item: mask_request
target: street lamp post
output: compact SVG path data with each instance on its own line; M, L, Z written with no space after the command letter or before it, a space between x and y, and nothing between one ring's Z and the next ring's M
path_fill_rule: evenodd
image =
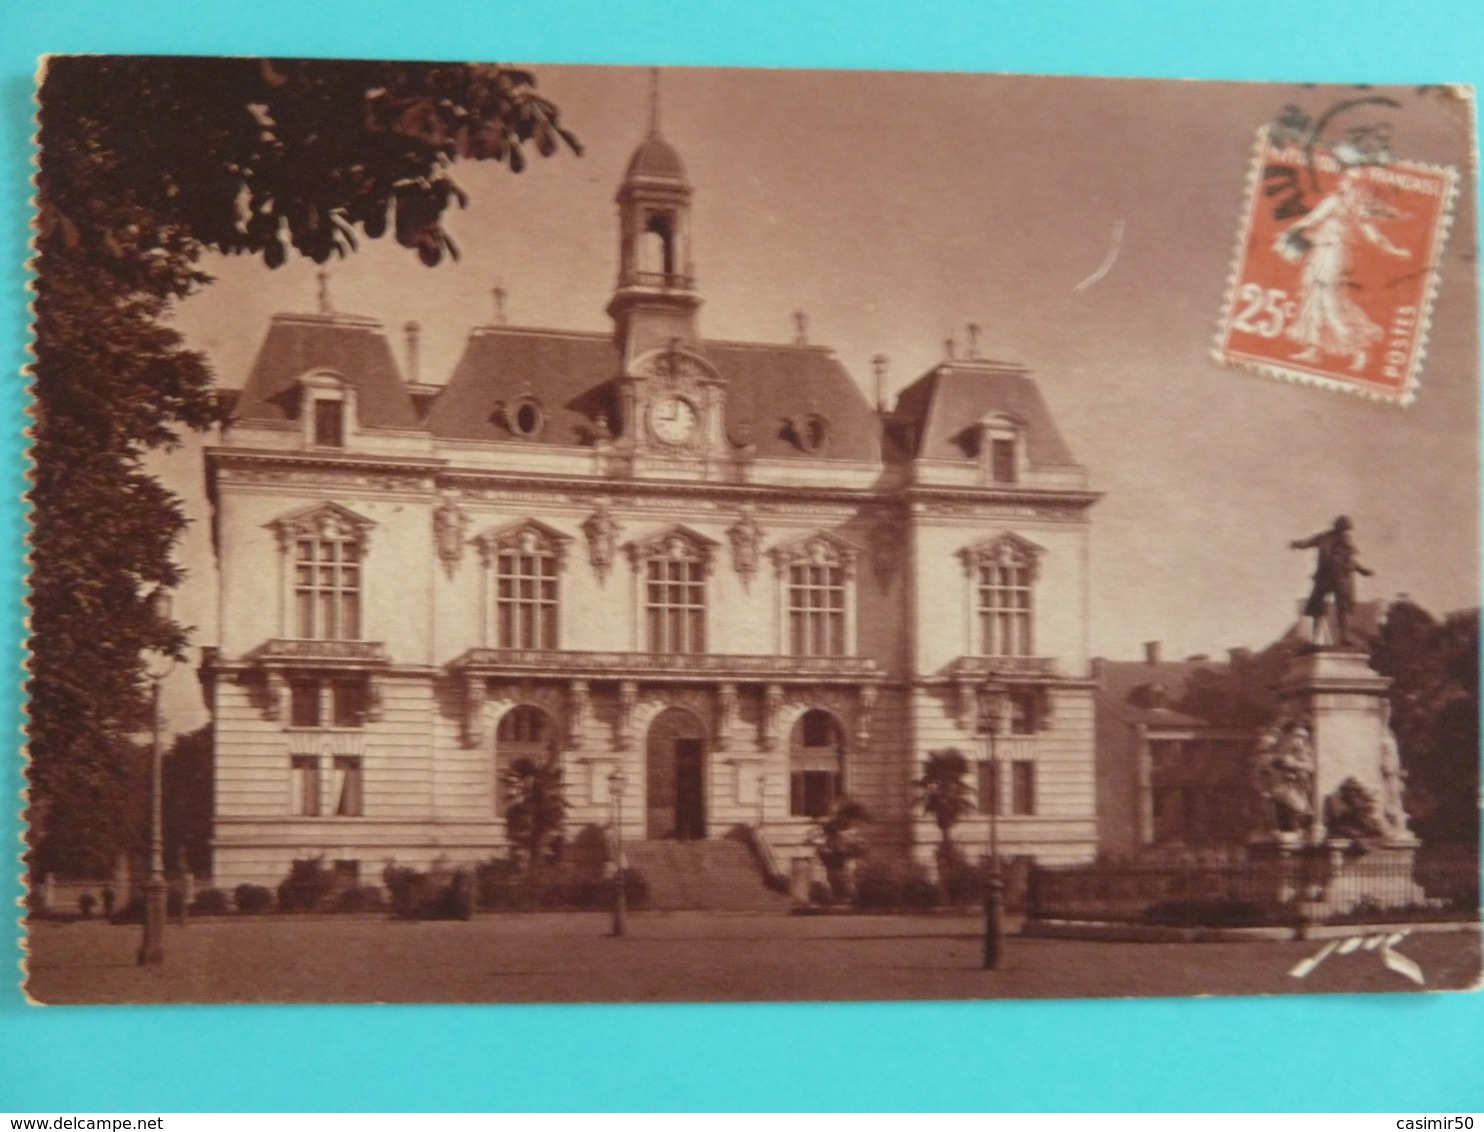
M167 909L167 885L164 873L164 858L162 804L163 725L161 706L161 686L177 663L173 655L164 654L165 661L145 673L151 684L152 743L151 788L150 869L145 888L144 934L137 958L138 965L154 965L162 963L164 958L163 938ZM162 589L156 591L151 601L156 619L168 622L171 612L171 596Z
M991 782L989 824L990 843L988 875L986 879L983 969L993 970L999 967L1003 938L1003 914L1004 884L998 847L998 819L1002 793L996 746L998 733L1006 711L1009 692L1005 686L995 681L986 681L977 691L978 729L987 742L988 766Z
M610 795L614 804L614 847L615 861L612 936L621 937L626 934L626 883L622 825L622 801L627 779L619 766L608 777Z

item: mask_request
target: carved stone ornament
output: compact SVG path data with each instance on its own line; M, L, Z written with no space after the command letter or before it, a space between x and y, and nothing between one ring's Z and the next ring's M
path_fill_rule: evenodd
M464 554L465 534L470 519L453 497L445 495L433 512L434 535L437 554L447 575L451 578Z
M738 519L726 532L731 543L734 568L746 587L750 586L751 581L758 571L763 532L757 523L751 507L744 507Z
M966 573L973 577L983 568L999 567L1028 570L1028 581L1034 582L1037 577L1043 548L1023 537L1008 532L994 538L965 548L960 551Z
M336 503L321 503L275 519L270 525L275 530L282 548L287 551L300 539L314 539L347 542L354 545L363 553L369 544L370 533L375 523Z
M634 570L639 572L649 560L659 559L700 563L703 575L709 575L714 562L716 542L687 527L678 524L641 539L631 541L626 548Z
M595 512L584 521L581 526L588 543L590 562L600 581L606 578L614 563L621 526L610 513L606 504L600 501Z
M564 568L570 537L556 529L533 519L525 519L486 532L475 538L486 567L495 565L500 553L510 551L527 555L545 554L555 557L558 572Z
M786 577L791 566L799 565L833 567L842 569L846 580L854 580L859 556L859 548L844 539L827 531L820 531L775 547L770 553L773 557L780 577Z

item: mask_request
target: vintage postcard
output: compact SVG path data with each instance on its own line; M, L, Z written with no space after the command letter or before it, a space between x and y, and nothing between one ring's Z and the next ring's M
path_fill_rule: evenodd
M46 59L39 76L26 992L37 1002L575 1002L1085 997L1466 989L1479 983L1479 311L1473 93L1458 87L1376 88L970 75L76 56Z

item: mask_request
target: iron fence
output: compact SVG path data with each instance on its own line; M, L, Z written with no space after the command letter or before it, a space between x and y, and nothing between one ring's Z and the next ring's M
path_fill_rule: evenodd
M1307 919L1341 922L1390 918L1429 919L1478 918L1480 905L1480 870L1476 859L1410 860L1406 857L1319 851L1226 864L1147 863L1033 867L1027 882L1027 916L1033 919L1081 920L1198 925L1285 924Z

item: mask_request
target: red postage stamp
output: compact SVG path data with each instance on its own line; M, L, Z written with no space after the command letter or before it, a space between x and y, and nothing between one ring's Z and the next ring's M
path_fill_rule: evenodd
M1438 263L1451 218L1457 174L1450 168L1398 160L1351 162L1327 147L1275 144L1266 129L1260 132L1217 341L1217 360L1252 368L1269 375L1401 404L1414 400L1425 352Z

